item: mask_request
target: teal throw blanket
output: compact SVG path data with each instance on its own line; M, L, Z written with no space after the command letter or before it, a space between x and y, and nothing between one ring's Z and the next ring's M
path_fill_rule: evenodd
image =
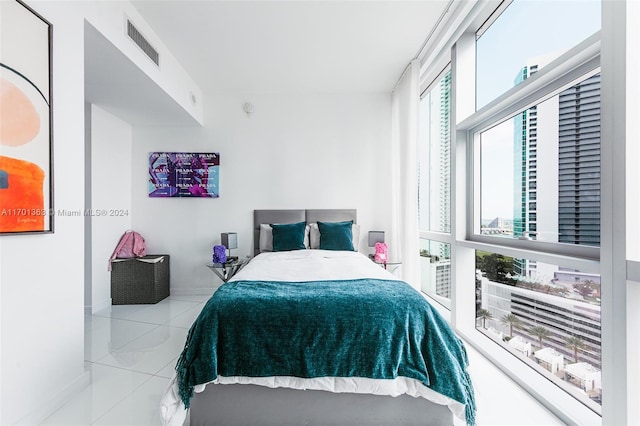
M213 294L190 329L185 347L176 366L179 394L188 409L195 385L207 383L221 376L247 376L251 377L292 376L304 378L327 377L363 377L377 379L392 379L402 376L418 380L426 386L463 404L466 409L466 423L475 424L475 401L471 380L466 370L468 360L464 345L449 326L420 293L401 281L358 279L357 280L302 282L239 281L225 283Z

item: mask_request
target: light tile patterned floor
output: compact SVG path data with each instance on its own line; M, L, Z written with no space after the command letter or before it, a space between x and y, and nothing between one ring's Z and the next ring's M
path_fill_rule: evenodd
M171 296L155 305L124 305L114 306L85 318L85 368L91 373L91 384L41 424L46 425L91 425L116 426L133 425L137 426L161 424L159 412L159 402L173 374L175 363L184 345L188 329L208 299L208 296Z

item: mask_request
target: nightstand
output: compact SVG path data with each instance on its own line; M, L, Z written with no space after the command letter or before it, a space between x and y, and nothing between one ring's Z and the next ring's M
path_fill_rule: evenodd
M211 270L225 283L227 282L248 263L249 259L235 259L235 260L224 262L226 263L216 263L210 262L205 265Z
M384 263L380 262L376 262L373 258L372 260L373 262L387 270L388 270L393 273L402 265L402 262L398 261L389 261Z

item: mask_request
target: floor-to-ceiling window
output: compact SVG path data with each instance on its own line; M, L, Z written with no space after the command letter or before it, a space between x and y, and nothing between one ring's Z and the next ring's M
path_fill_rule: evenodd
M420 261L421 289L448 308L450 306L451 288L451 148L450 122L451 102L451 72L449 66L436 77L421 95L420 101L419 122L418 202L419 228L421 232L420 245Z
M467 27L451 38L451 66L429 82L421 96L420 115L419 209L423 292L450 309L452 322L460 333L567 422L600 422L612 424L634 410L626 391L638 397L638 388L627 374L638 374L637 352L640 340L632 334L640 325L624 298L640 298L638 289L618 278L626 276L614 254L625 254L616 238L624 234L624 227L610 213L625 209L624 195L614 195L620 161L624 162L624 128L627 120L633 120L621 99L630 83L624 79L624 26L619 24L631 2L603 0L553 2L506 0L492 10L487 4L474 8ZM626 267L631 271L640 270L633 260ZM636 92L634 113L638 116Z
M587 260L583 267L567 266L560 257L552 262L537 260L535 256L503 255L478 250L476 259L480 302L477 308L478 330L495 339L499 344L598 412L602 394L601 369L601 352L600 277L598 270L590 267L599 257L598 251L579 253L574 252L574 245L599 247L600 227L600 80L597 69L580 77L571 86L484 130L473 131L473 153L478 157L479 169L473 178L479 187L478 207L481 222L475 225L477 234L498 239L516 239L522 242L521 246L539 253L569 255L576 263ZM491 242L503 246L503 241ZM546 242L543 247L535 242ZM509 165L507 157L513 160Z
M578 59L594 44L593 34L600 30L600 3L596 1L547 3L516 0L494 13L476 33L476 115L489 108L496 108L493 115L469 128L467 139L473 171L468 182L476 195L469 207L474 217L468 240L490 245L476 248L476 329L514 356L597 413L601 414L602 384L601 314L601 279L599 269L600 223L600 80L597 49L593 50L590 66L583 67ZM544 31L540 22L545 22L555 31ZM526 257L513 249L529 251Z

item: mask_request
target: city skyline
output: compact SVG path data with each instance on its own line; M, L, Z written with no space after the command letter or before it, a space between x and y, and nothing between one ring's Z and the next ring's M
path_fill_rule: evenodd
M491 26L477 41L477 85L476 104L479 109L498 96L514 86L514 79L525 65L535 58L546 56L557 56L600 29L600 0L587 0L578 2L566 1L546 2L545 7L539 7L539 2L516 0L510 4L502 14ZM502 188L504 192L482 193L481 218L489 220L499 217L506 219L513 219L513 204L511 197L513 190L513 182L508 181L512 174L505 175L505 171L513 170L513 126L496 126L484 132L491 137L489 141L483 140L483 156L493 159L492 166L482 170L482 187ZM554 28L554 31L540 31L540 22L545 22L545 28ZM509 117L505 121L510 122L513 117ZM506 200L504 194L510 194Z

